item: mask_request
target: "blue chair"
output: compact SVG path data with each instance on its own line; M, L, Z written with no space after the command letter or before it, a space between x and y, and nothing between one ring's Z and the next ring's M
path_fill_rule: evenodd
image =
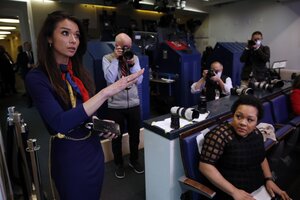
M293 132L294 132L295 128L291 125L290 124L286 124L280 123L282 121L276 121L273 116L273 112L271 104L268 102L264 102L263 104L264 114L263 118L259 121L262 122L271 124L275 127L276 131L275 130L276 137L279 141L286 137L289 134Z
M277 123L282 124L285 126L291 126L293 130L291 130L291 134L287 136L289 137L284 138L284 152L282 156L283 157L287 156L297 145L299 134L299 123L300 117L291 117L291 112L292 114L290 103L289 96L285 94L282 94L270 100L272 107L272 111L274 115L274 121Z
M216 193L211 189L201 183L201 181L204 177L201 173L199 169L199 163L200 155L198 149L198 145L196 139L199 134L204 134L202 133L207 132L216 126L216 124L215 124L206 129L202 130L202 131L191 134L182 134L180 137L180 144L181 154L183 165L185 172L185 176L182 176L179 180L180 184L184 190L187 190L192 191L192 199L195 200L201 199L201 195L207 197L211 200L215 195Z
M291 116L292 111L291 109L289 96L285 94L282 94L270 100L272 106L274 117L275 122L277 123L284 124L288 123L296 127L298 127L300 123L300 116L292 117Z

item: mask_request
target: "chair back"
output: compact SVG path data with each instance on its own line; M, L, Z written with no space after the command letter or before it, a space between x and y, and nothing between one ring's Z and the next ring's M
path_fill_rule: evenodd
M288 97L284 94L282 94L270 100L272 107L272 109L274 116L275 123L278 123L283 124L288 123L289 119L289 109L288 107L289 101Z
M199 180L201 176L200 177L199 164L199 160L200 156L196 139L199 134L201 134L201 131L196 133L180 139L180 143L181 153L185 174L188 178L190 178L194 180Z
M186 137L183 133L180 138L180 143L181 155L184 169L186 177L194 180L200 183L202 179L203 181L204 176L200 173L199 166L200 155L198 147L197 138L200 134L202 134L206 133L210 130L217 126L217 124L214 124L214 125L199 131L193 134L186 134ZM193 191L192 195L192 199L197 199L201 198L201 196Z
M200 155L198 147L197 138L200 134L205 134L217 126L217 124L213 124L207 128L201 130L193 134L189 135L185 137L184 135L180 137L180 142L181 154L186 177L196 180L201 180L202 175L201 174L199 170L199 163Z
M272 111L271 104L268 102L264 102L263 105L264 115L262 119L261 118L260 122L271 124L273 125L274 124L274 120Z

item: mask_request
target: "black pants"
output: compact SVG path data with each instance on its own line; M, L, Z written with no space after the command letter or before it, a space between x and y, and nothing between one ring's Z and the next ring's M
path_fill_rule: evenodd
M123 109L115 109L109 108L108 111L108 119L112 120L119 124L122 135L125 131L125 125L127 125L127 128L129 136L130 158L130 162L134 162L138 160L138 149L139 141L140 125L141 121L140 110L140 105L135 107ZM112 140L112 149L114 156L114 161L116 165L123 164L122 147L122 137L120 136L115 139Z

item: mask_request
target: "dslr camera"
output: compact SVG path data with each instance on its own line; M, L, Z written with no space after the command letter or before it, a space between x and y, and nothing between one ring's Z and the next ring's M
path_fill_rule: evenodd
M240 87L242 88L238 87L233 87L235 88L231 88L230 93L231 91L231 95L249 95L254 93L253 89L252 88L248 88Z
M125 46L122 48L123 52L123 57L127 62L127 60L131 60L134 56L134 54L128 46Z
M253 48L254 45L256 45L256 42L252 40L248 40L248 48Z
M215 76L215 73L213 69L209 69L206 75L206 79L210 79L211 77Z

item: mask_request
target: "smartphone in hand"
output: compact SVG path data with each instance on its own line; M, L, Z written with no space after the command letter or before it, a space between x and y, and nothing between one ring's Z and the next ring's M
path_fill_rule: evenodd
M116 122L102 120L95 117L93 117L93 129L98 132L106 134L107 133L112 133L118 136L121 134L119 124L115 123Z

